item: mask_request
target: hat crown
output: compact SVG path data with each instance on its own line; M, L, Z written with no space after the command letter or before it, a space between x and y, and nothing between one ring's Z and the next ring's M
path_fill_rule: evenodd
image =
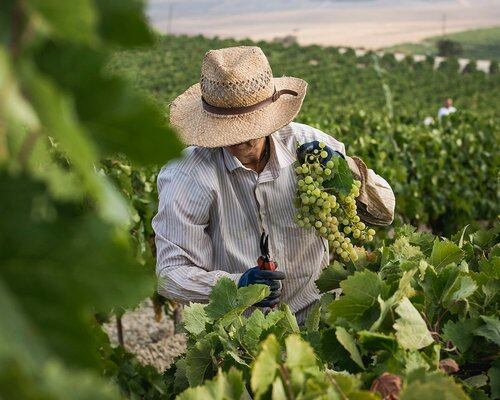
M200 85L203 99L212 106L227 108L251 106L273 95L274 89L272 70L266 57L260 48L255 46L239 46L209 51L205 54L202 65Z

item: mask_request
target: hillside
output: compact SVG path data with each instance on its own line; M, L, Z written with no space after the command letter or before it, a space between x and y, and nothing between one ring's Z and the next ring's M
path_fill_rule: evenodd
M471 30L450 34L431 37L424 40L419 43L405 43L389 47L385 50L393 52L402 52L408 54L421 54L438 55L436 44L440 40L451 40L460 43L463 49L462 57L472 59L481 59L500 60L500 27Z

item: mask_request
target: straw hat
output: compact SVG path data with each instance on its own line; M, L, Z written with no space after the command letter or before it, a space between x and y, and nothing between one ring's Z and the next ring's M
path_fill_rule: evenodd
M170 107L170 122L177 130L181 138L186 144L204 147L216 147L227 146L266 136L278 130L292 121L299 111L306 93L307 83L302 79L291 77L273 77L269 62L260 48L252 46L241 46L209 51L205 54L202 65L200 83L196 83L173 101Z

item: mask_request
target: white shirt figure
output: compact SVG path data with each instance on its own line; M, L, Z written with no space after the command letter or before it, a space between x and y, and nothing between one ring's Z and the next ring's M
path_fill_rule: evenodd
M162 169L158 177L159 209L152 222L156 234L157 258L157 272L159 279L159 292L166 297L183 303L196 302L207 303L213 286L220 278L227 277L237 283L244 272L255 264L260 253L258 245L262 231L269 232L271 255L288 277L282 289L282 300L289 305L300 323L304 320L308 310L319 297L315 281L329 262L328 242L315 234L314 229L299 228L292 218L296 211L293 201L296 191L296 180L293 164L296 159L297 144L319 140L345 155L345 145L331 136L307 125L292 122L271 135L271 156L264 170L259 174L245 167L224 148L205 148L192 146L185 150L183 157L170 163ZM345 156L352 171L363 182L358 205L358 214L370 225L389 225L394 217L395 197L387 181L368 168L360 158Z
M457 110L453 105L453 100L451 99L447 99L444 103L443 107L440 108L438 113L438 117L440 120L443 116L447 116L451 114L456 112Z

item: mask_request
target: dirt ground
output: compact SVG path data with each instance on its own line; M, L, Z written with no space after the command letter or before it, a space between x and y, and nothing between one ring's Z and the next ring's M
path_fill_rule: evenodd
M155 366L160 372L169 367L175 357L185 351L186 347L186 337L182 334L175 334L173 321L164 316L161 322L156 322L154 318L154 313L151 301L147 300L140 307L133 311L126 313L122 318L124 342L125 348L136 355L138 359L142 364ZM111 342L116 345L118 342L116 323L114 317L109 323L104 324L104 328L110 337Z

